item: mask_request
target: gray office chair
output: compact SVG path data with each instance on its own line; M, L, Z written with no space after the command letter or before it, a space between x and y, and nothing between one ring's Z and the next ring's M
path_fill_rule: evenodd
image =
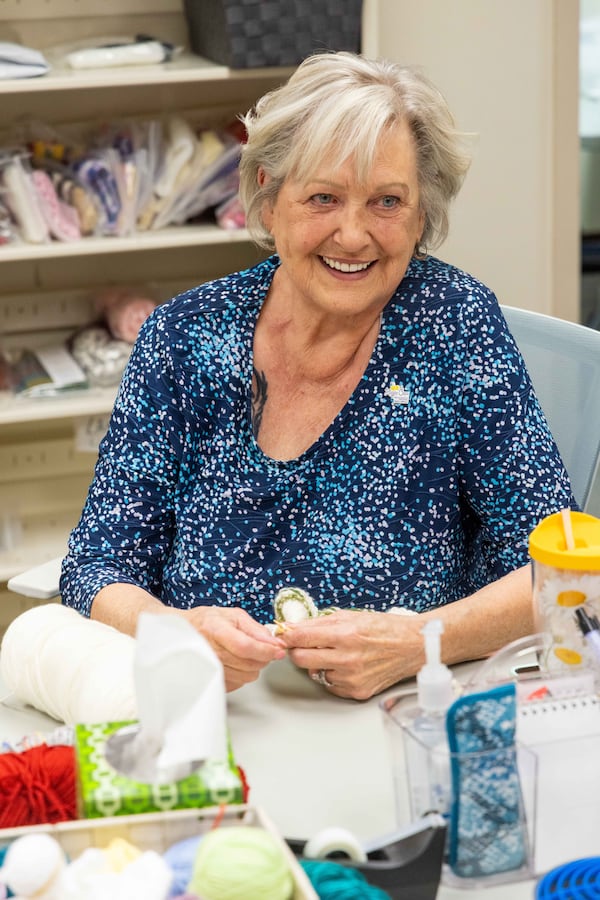
M534 312L510 307L502 307L508 324L523 355L537 393L571 478L575 497L582 507L592 514L600 516L600 331ZM11 578L7 585L10 590L37 599L50 599L58 595L61 558L56 559Z
M540 402L551 428L571 480L575 497L582 508L591 514L600 516L600 331L535 312L509 307L502 307L505 317L524 358Z

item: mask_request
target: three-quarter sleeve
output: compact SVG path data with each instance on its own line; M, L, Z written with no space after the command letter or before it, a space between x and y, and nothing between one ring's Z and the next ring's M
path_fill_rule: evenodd
M107 433L101 443L95 473L79 523L70 536L67 555L63 563L60 588L63 602L88 616L95 595L104 586L117 582L139 585L160 598L162 568L171 543L173 527L173 499L182 447L187 431L185 419L182 413L165 334L165 318L158 311L146 322L134 347L119 390Z
M459 461L463 493L477 523L479 559L475 554L472 561L474 580L477 566L484 567L488 576L498 577L528 561L527 537L541 518L563 506L575 505L568 477L555 442L534 391L523 360L495 300L479 313L476 304L469 311L470 320L459 423L460 427Z

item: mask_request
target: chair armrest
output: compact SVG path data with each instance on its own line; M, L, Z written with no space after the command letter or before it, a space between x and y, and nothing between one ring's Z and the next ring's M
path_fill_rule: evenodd
M32 568L9 579L7 586L9 590L36 599L51 599L59 595L59 583L62 557L56 557L48 562Z

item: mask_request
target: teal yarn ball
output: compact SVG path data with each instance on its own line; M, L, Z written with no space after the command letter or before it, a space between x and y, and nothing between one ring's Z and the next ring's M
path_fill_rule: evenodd
M291 900L294 893L294 882L288 860L281 846L270 833L259 827L229 826L209 831L202 839L194 862L192 876L186 890L208 900Z
M360 870L327 860L314 860L302 859L301 864L309 878L320 900L390 900L390 895L378 887L370 884Z

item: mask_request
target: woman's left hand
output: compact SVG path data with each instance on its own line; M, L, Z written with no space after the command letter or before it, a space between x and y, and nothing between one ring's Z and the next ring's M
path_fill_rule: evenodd
M447 665L482 658L519 637L533 633L535 626L533 610L531 567L527 565L497 579L470 596L417 615L398 615L371 611L341 610L288 626L281 636L294 663L305 669L331 692L341 697L365 700L403 679L415 676L425 661L424 642L421 630L428 619L435 618L443 621L442 658Z
M423 638L420 632L423 622L420 616L399 616L369 611L339 610L326 615L306 620L287 627L282 637L288 648L291 659L298 666L307 670L312 677L319 681L319 673L323 673L321 682L330 692L342 697L365 700L403 679L414 675L424 661Z

